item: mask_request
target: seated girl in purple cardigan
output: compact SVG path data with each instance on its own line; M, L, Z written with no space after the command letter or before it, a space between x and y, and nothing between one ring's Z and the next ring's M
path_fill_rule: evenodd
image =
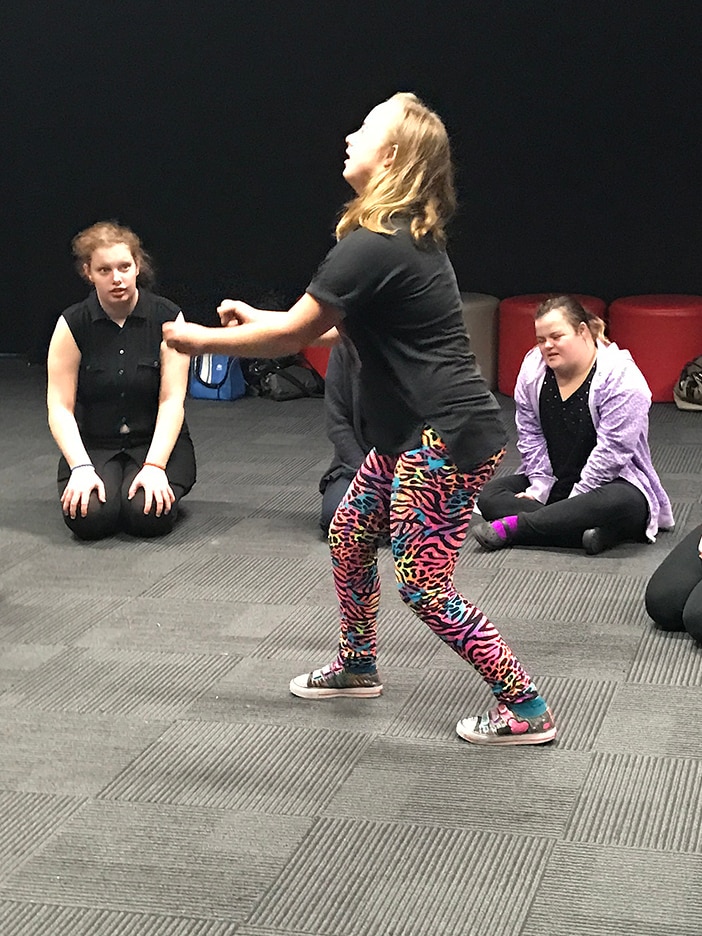
M648 414L652 397L645 379L629 353L604 339L604 323L569 296L560 296L544 301L535 314L536 347L528 352L522 364L515 388L516 421L521 462L517 475L498 477L486 484L478 500L478 508L486 521L472 531L479 544L489 551L510 546L554 546L583 548L587 554L597 554L623 541L654 541L659 529L671 529L674 524L670 503L652 464L648 441Z

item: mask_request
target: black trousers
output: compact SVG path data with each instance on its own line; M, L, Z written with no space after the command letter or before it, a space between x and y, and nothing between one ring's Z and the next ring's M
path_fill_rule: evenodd
M521 474L495 478L486 484L478 499L477 505L484 519L490 521L517 514L519 518L512 541L513 545L581 547L583 531L593 527L606 527L618 541L643 541L648 520L648 503L642 492L628 481L617 479L589 492L544 505L534 500L514 496L527 490L529 479Z
M702 525L687 536L676 546L653 574L647 586L645 596L646 609L650 617L662 628L669 631L687 631L702 645L702 560L699 555L698 546L702 532Z
M127 455L119 454L107 461L100 475L105 487L106 503L100 502L95 491L91 492L87 515L83 518L79 512L74 520L64 513L64 521L77 538L84 540L97 540L113 535L120 530L138 537L156 537L172 532L178 513L178 504L184 493L183 487L171 483L176 500L168 513L157 518L153 504L149 514L144 514L145 497L143 489L139 489L131 500L127 499L128 490L141 467ZM58 482L59 497L63 492L66 482Z
M328 481L324 489L322 507L319 525L324 535L327 536L329 531L329 526L336 510L349 487L353 476L342 475Z

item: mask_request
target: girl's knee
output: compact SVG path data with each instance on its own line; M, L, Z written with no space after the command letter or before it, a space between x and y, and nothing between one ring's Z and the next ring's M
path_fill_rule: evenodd
M413 611L419 615L422 607L425 601L425 594L420 590L406 582L397 581L397 588L399 596L403 603Z
M148 515L144 513L144 501L143 494L141 498L135 497L130 501L124 501L122 508L122 524L124 531L133 536L143 538L148 538L162 536L171 532L174 526L177 515L177 507L175 503L170 511L157 516L153 505Z
M398 580L397 587L400 598L407 607L420 617L440 615L444 612L449 597L445 588L431 588L421 587L416 583Z
M102 504L94 493L90 498L87 514L83 517L79 512L74 519L67 514L63 514L64 523L78 539L86 541L97 540L113 535L118 531L120 523L120 507L117 501L108 501Z
M329 525L328 538L332 558L340 562L350 560L361 563L372 560L377 552L378 541L382 534L369 526L360 526L347 523L341 510L337 510L333 516Z
M702 645L702 597L696 593L701 588L699 587L687 602L683 610L682 618L682 622L685 629L695 640L698 644Z
M644 599L645 607L648 615L660 628L670 631L679 631L683 629L682 610L679 596L673 593L671 589L667 587L665 581L658 579L655 574L647 586Z
M683 621L686 630L694 639L698 645L702 646L702 616L698 615L688 618L684 614Z

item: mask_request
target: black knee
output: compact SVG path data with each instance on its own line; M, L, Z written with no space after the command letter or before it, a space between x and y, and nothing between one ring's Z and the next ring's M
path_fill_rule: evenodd
M691 635L698 645L702 646L702 619L698 616L689 620L684 619L685 629Z
M698 595L699 587L690 597L683 608L682 620L684 628L695 640L698 644L702 645L702 596Z
M123 501L121 519L124 531L133 536L143 538L159 537L170 533L174 527L178 511L178 506L175 502L169 512L157 516L153 504L149 514L144 514L144 491L139 489L132 499Z
M79 540L92 541L102 539L114 535L120 527L120 504L118 499L109 500L105 503L100 502L95 491L90 496L87 514L84 518L79 512L74 519L64 513L63 518L66 525Z
M666 586L665 581L659 581L654 573L646 588L645 597L645 605L647 613L658 626L667 631L681 631L685 629L682 610L678 596Z
M477 500L477 506L484 519L488 521L494 520L523 511L524 507L531 508L532 503L517 499L516 494L525 491L529 484L528 478L520 475L495 478L485 484L480 493ZM532 506L537 507L536 502Z
M477 498L476 505L484 519L488 520L500 519L504 514L499 513L504 495L501 491L496 491L490 487L491 482L488 482L482 490Z

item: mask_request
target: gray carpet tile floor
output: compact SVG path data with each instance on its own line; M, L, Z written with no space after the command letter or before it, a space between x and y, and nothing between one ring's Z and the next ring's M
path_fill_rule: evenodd
M481 680L399 604L388 549L381 549L379 564L384 583L378 648L386 692L380 699L306 702L288 694L289 678L332 658L337 617L327 549L318 532L318 481L330 458L320 399L278 403L249 397L233 403L188 402L188 418L199 459L199 477L173 533L163 540L137 541L125 536L87 545L73 540L60 517L55 481L57 454L46 425L44 369L6 357L0 360L0 824L0 934L7 936L494 936L702 936L702 650L687 635L659 633L644 613L643 594L648 577L679 539L702 520L702 416L659 403L651 411L651 441L656 464L674 503L678 526L652 545L626 544L595 558L573 550L524 549L485 553L469 538L456 567L456 583L495 619L554 707L561 732L556 743L540 749L487 750L469 746L453 733L458 717L485 709L489 699ZM513 443L499 472L513 471L518 461ZM513 401L500 398L510 425Z

